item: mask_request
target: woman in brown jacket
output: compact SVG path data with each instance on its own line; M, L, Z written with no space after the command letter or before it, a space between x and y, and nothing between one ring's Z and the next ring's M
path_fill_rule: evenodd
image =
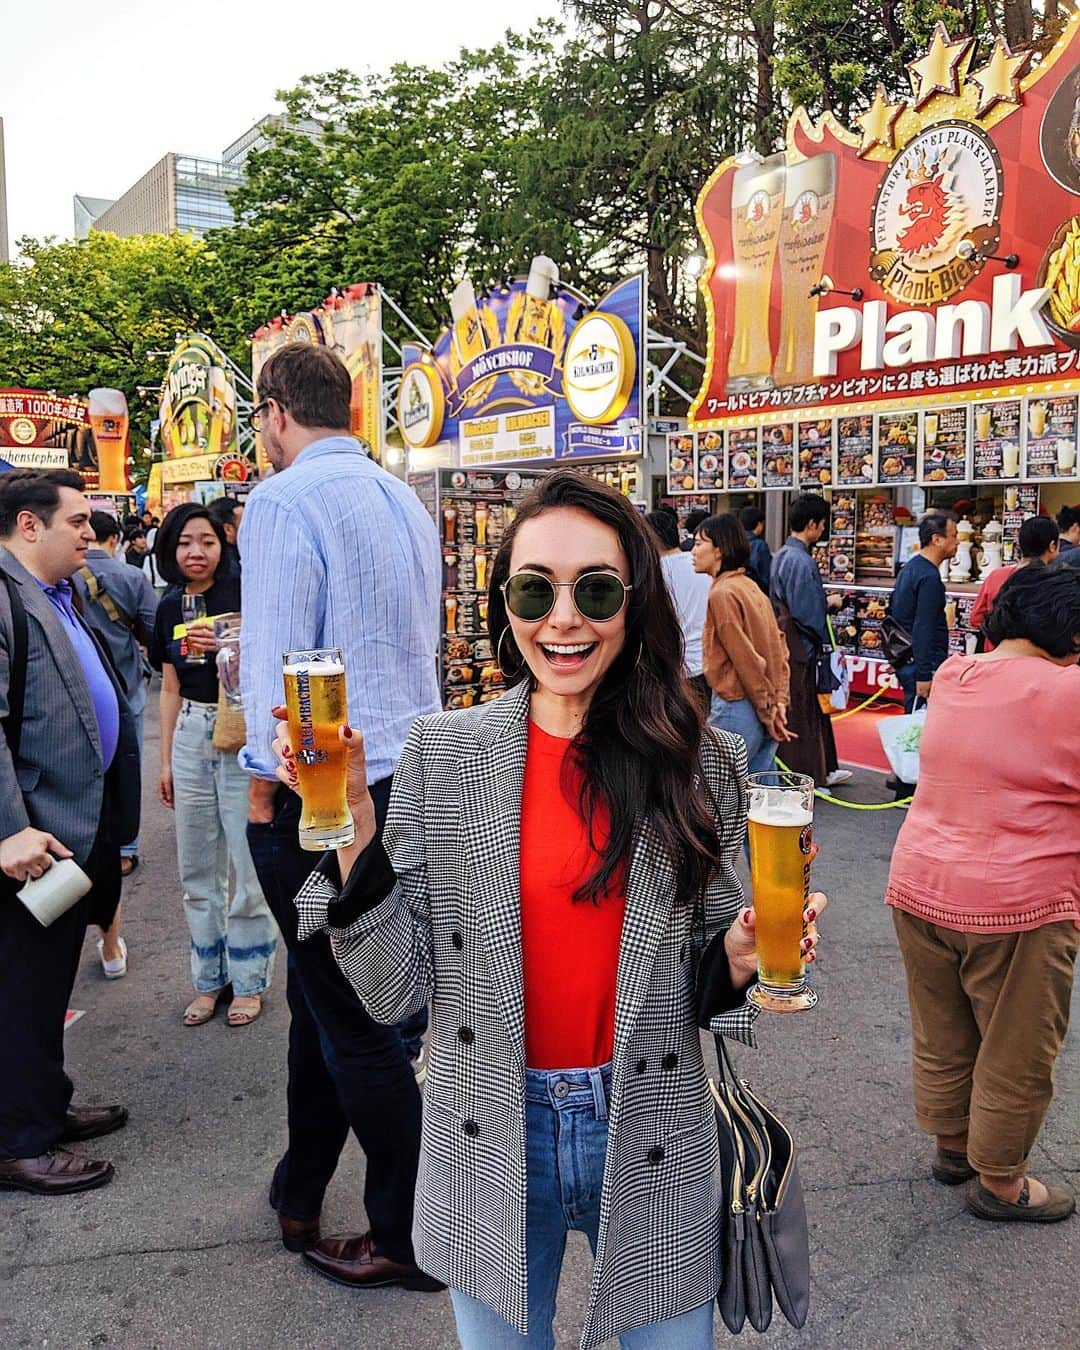
M715 577L709 596L703 639L704 675L712 691L709 724L738 734L746 742L750 773L774 770L777 743L792 739L785 723L790 692L788 652L769 601L748 574L749 540L736 515L728 513L707 518L696 531L692 554L695 570Z

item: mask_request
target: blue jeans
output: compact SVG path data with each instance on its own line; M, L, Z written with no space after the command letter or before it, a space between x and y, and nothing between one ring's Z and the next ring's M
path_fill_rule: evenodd
M747 698L731 701L721 699L714 691L708 721L710 726L731 732L741 737L746 745L750 773L767 772L776 769L775 759L777 743L769 737L752 704Z
M553 1322L558 1284L568 1230L585 1231L594 1254L598 1238L601 1190L608 1137L609 1064L601 1068L552 1071L526 1070L528 1335L521 1335L485 1303L452 1289L451 1295L462 1350L554 1350ZM623 1350L710 1350L712 1343L713 1300L680 1316L623 1333L619 1340Z
M217 706L185 700L178 715L172 749L178 861L191 946L191 976L197 993L212 993L230 983L237 997L262 994L270 984L279 931L259 885L246 836L248 778L233 753L222 752L212 745ZM235 887L231 904L228 897L228 872L230 860L235 873Z

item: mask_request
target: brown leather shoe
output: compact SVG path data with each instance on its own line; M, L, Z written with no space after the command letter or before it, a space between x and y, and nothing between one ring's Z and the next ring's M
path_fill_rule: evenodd
M292 1219L279 1214L278 1216L283 1244L286 1250L295 1253L304 1253L311 1249L320 1239L320 1223L318 1219L307 1221Z
M0 1159L0 1190L20 1190L43 1195L54 1195L80 1192L106 1185L114 1178L114 1168L110 1162L88 1158L57 1148L49 1152L33 1158Z
M128 1110L119 1104L101 1107L69 1107L66 1113L64 1129L61 1139L63 1143L85 1140L105 1135L124 1127L129 1120Z
M445 1285L420 1271L416 1265L395 1262L378 1254L373 1247L372 1234L368 1232L362 1235L352 1234L323 1238L303 1254L303 1260L327 1278L343 1285L358 1288L371 1288L395 1285L414 1291L437 1292L445 1289Z

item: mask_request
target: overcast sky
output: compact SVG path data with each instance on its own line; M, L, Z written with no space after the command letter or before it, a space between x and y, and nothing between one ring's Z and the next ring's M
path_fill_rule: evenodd
M274 91L294 85L301 76L339 67L381 69L396 60L437 65L463 46L491 45L510 24L522 30L538 18L560 15L558 0L471 0L457 5L441 0L413 0L399 5L383 0L354 0L349 4L286 0L216 0L212 4L187 6L143 0L14 0L2 8L3 72L0 76L0 112L5 128L10 245L23 235L73 234L72 196L79 193L115 199L169 150L217 158L223 149L275 106Z

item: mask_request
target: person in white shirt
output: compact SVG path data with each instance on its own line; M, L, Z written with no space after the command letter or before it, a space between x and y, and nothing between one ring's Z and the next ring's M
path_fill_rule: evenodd
M677 519L674 513L662 508L646 514L645 520L656 538L663 575L678 617L683 636L685 670L707 710L712 694L703 676L702 636L705 623L711 578L695 571L691 554L681 551Z

